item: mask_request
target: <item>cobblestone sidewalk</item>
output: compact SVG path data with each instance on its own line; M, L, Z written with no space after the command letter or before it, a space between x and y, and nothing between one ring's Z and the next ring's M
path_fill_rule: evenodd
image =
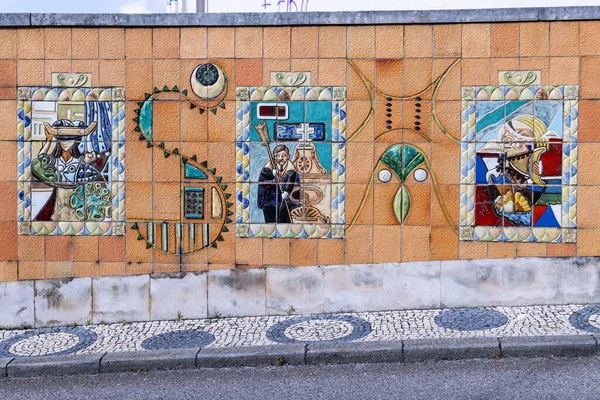
M446 309L440 310L412 310L356 313L232 318L222 318L124 323L14 330L0 330L0 358L16 358L55 355L102 353L130 351L147 351L163 349L210 348L298 343L319 343L364 342L429 338L496 337L573 335L587 335L600 332L600 306L561 305L555 306L499 307Z

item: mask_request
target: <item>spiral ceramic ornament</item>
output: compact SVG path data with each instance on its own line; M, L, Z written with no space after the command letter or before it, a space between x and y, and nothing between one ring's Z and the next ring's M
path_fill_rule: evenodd
M227 84L227 79L223 70L218 65L207 63L198 66L192 73L190 81L193 92L199 97L205 100L213 100L223 93Z

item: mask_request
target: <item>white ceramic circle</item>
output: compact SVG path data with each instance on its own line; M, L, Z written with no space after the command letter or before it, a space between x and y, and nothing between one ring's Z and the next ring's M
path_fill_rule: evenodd
M426 180L428 176L428 175L425 169L419 168L414 171L414 177L417 182L422 182Z
M381 169L378 175L378 179L382 182L386 183L390 181L392 177L392 174L390 170L386 169Z

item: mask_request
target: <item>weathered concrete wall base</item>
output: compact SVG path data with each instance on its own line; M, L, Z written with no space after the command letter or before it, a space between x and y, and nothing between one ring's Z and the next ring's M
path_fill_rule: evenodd
M109 322L175 319L179 312L185 318L204 318L212 315L229 316L249 316L285 314L291 305L299 314L429 308L528 305L600 302L600 258L530 258L468 261L442 261L418 263L351 265L225 270L164 275L152 275L9 282L0 283L0 326L8 327L57 325Z

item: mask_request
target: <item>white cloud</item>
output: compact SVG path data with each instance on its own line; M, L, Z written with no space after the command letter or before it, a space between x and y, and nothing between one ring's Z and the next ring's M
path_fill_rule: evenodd
M124 4L119 7L119 13L147 13L151 12L148 7L146 0L126 0L128 4Z

